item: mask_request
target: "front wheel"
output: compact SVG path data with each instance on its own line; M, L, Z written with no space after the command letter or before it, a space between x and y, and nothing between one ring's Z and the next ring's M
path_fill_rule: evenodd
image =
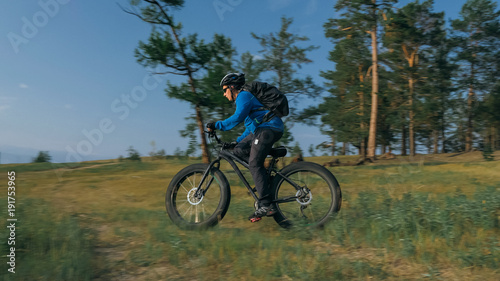
M279 225L286 228L296 225L301 226L318 227L322 226L326 223L340 210L342 198L340 186L332 173L327 169L317 164L309 162L298 162L287 166L276 175L273 182L273 188L272 192L277 209L274 218Z
M167 188L165 201L166 205L166 210L170 218L177 226L187 229L201 229L214 226L223 218L228 209L230 201L230 190L228 181L222 172L218 168L213 168L204 180L200 191L198 188L205 172L208 168L208 164L194 164L183 169L178 173L174 177Z

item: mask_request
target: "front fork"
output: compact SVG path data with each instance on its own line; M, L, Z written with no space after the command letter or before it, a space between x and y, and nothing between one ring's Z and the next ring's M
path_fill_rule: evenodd
M217 169L220 167L220 158L218 158L210 163L206 171L205 171L201 180L194 195L195 199L201 200L204 196L208 190L212 183L215 177L214 175L210 173L214 167ZM207 186L206 184L206 189L203 189L203 185L207 178L210 174L212 175L208 181Z

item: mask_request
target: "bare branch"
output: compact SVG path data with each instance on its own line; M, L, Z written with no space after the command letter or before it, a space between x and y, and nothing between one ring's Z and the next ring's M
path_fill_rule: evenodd
M123 7L118 3L116 4L126 13L137 17L143 21L148 23L162 25L169 25L169 23L167 22L162 21L158 19L154 20L148 19L142 16L139 11L134 11L126 9ZM147 1L145 2L149 2L151 1ZM169 17L168 20L170 20Z

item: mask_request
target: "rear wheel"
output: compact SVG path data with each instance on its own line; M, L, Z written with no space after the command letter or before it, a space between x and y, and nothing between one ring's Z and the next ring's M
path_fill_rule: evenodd
M340 187L334 175L327 169L317 164L309 162L297 162L286 167L279 172L299 187L298 189L279 174L274 177L272 194L277 207L277 212L274 217L277 223L282 227L301 226L318 227L322 226L330 220L336 212L340 211L342 198Z
M228 209L230 201L230 191L228 182L225 176L219 169L213 168L204 181L200 192L198 192L198 187L209 164L194 164L185 168L175 175L167 188L165 201L166 205L166 210L171 220L179 227L189 229L195 229L211 227L216 225L224 216Z

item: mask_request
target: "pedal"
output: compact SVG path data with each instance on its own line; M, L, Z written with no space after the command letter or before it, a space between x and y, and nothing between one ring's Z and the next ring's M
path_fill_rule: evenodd
M262 218L261 217L257 217L256 218L252 218L251 217L250 222L252 222L252 223L260 221Z

